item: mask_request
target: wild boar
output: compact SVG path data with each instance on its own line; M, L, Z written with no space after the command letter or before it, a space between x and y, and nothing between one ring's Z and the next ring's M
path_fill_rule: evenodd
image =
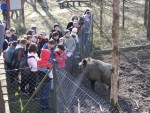
M94 86L96 81L101 82L99 83L104 83L109 86L109 90L111 87L111 79L112 69L112 65L108 63L103 62L103 61L90 58L84 58L79 64L80 69L81 67L81 71L83 74L84 75L90 80L91 84L92 91L93 89L94 91Z

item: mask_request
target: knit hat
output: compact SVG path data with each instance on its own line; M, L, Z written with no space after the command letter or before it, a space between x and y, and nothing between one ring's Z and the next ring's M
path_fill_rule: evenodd
M54 28L60 25L57 23L55 23L53 27Z
M68 29L66 29L65 34L66 34L71 31Z

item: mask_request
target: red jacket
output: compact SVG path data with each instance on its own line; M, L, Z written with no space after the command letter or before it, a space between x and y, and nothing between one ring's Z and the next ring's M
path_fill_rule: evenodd
M43 49L41 52L40 58L41 57L37 62L37 66L41 68L51 68L52 65L51 64L49 61L50 56L51 54L50 50L46 49Z
M55 57L57 62L58 67L61 68L65 68L66 65L65 62L67 58L67 56L65 52L61 50L60 51L55 53Z

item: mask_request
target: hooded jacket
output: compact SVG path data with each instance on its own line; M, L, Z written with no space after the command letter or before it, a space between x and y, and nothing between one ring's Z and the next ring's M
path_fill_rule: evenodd
M46 49L43 49L41 52L41 56L40 54L41 58L37 61L37 66L41 68L51 68L52 65L51 64L49 61L50 56L51 54L50 50Z
M67 53L66 55L65 51L61 50L58 50L55 54L56 59L58 67L61 68L65 68L66 67L66 63L65 62L67 59Z

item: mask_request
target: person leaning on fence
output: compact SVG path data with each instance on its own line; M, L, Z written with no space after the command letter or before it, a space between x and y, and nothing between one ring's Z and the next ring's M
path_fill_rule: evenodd
M36 54L37 50L37 45L32 43L32 44L29 45L27 58L27 62L29 67L26 67L28 72L23 72L25 73L21 80L20 91L21 89L21 95L26 95L28 93L29 97L30 96L32 95L34 91L36 86L37 72L38 71L37 66L37 62L39 58L38 57L37 52ZM28 87L28 92L27 90L27 85Z
M41 82L45 75L49 72L48 71L52 66L52 65L49 61L50 56L51 54L50 50L46 49L43 49L41 52L41 56L40 54L41 58L37 61L38 71L39 69L38 73L39 79ZM42 109L49 109L50 107L49 100L50 96L50 92L51 88L50 90L51 86L50 88L52 78L49 77L48 76L42 85L39 91L38 95L39 99Z
M83 52L86 54L89 52L89 47L90 49L89 44L90 38L90 34L91 20L91 11L86 11L84 15L82 16L84 20L82 27L83 29L82 35L83 34L81 39L82 39Z
M55 56L57 63L58 68L65 68L66 67L66 63L65 62L67 59L67 55L65 51L65 49L63 45L57 45L57 48L55 50Z

